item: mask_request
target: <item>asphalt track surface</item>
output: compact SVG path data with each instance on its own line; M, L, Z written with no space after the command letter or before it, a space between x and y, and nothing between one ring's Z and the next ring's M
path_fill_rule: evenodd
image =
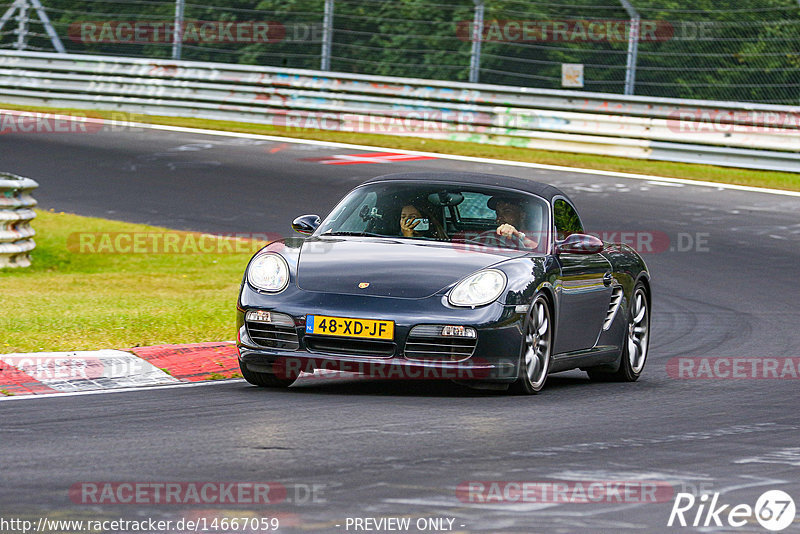
M578 371L550 377L542 395L524 398L467 390L452 384L370 380L308 380L286 391L257 389L239 380L204 386L0 402L0 508L4 517L115 518L231 517L241 515L282 518L282 532L346 532L346 517L453 517L453 532L681 532L699 529L666 527L673 501L649 503L479 503L459 501L454 488L466 481L586 481L639 480L668 482L677 491L721 492L719 503L752 505L766 489L784 489L800 504L798 380L688 380L669 377L666 363L673 357L800 357L800 318L797 279L800 268L800 198L608 177L441 160L336 166L302 159L357 152L346 149L155 131L129 131L110 134L3 135L0 139L0 169L32 177L42 185L36 194L43 208L200 231L288 233L289 221L301 213L326 213L345 192L367 177L392 172L448 169L510 174L553 183L573 196L588 230L662 232L670 237L670 248L645 256L652 273L654 297L650 355L643 377L635 384L594 384ZM68 488L83 481L275 481L290 487L290 502L265 506L79 505L69 499ZM705 529L724 532L767 532L752 519L744 528ZM321 484L315 502L303 502L303 487ZM800 518L786 532L800 530Z

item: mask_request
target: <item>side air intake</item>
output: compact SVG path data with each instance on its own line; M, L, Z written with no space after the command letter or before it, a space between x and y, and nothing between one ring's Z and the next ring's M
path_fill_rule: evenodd
M607 312L603 325L604 332L610 328L619 309L624 295L622 287L617 286L613 289Z

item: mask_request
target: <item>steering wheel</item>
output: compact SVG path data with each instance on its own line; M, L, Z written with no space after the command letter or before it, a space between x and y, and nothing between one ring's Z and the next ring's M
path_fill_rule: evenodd
M472 237L465 238L465 242L469 242L492 247L513 249L520 250L532 250L531 248L525 245L524 239L516 235L510 238L501 236L496 233L496 230L489 230Z

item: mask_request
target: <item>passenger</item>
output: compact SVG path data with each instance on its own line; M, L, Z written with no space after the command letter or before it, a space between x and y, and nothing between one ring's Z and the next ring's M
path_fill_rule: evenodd
M519 228L526 228L526 215L520 203L520 200L508 197L491 197L487 203L488 207L496 212L497 235L507 239L516 239L524 248L533 249L538 248L538 235L541 230L540 228L527 228L529 235L524 232L519 230Z
M432 216L432 211L424 207L421 202L417 202L405 204L402 208L400 218L400 226L403 237L428 237L436 239L447 239L446 233L443 227L436 217ZM429 221L427 230L417 230L425 218Z

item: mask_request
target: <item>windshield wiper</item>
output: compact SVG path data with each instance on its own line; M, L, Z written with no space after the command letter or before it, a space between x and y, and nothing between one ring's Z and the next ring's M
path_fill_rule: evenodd
M383 235L375 233L367 232L340 231L335 232L327 231L320 235L323 236L355 236L378 237L388 237Z

